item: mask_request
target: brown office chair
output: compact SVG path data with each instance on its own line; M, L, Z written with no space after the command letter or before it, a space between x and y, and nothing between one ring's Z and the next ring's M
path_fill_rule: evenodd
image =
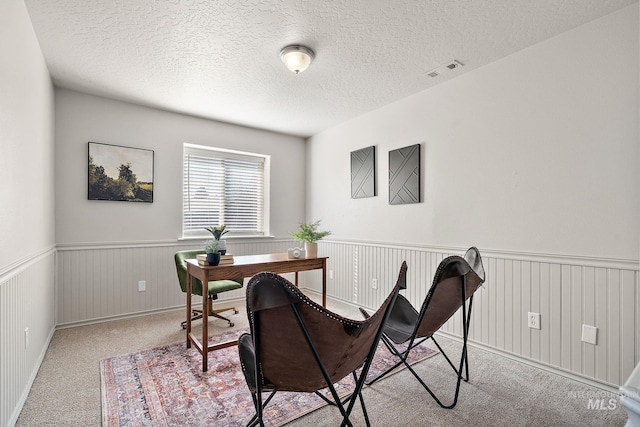
M351 320L332 312L309 299L298 288L282 277L272 273L260 273L249 280L247 287L247 309L251 333L241 335L238 344L242 369L256 409L256 413L248 426L263 425L263 409L277 391L314 392L330 404L337 406L343 417L342 425L351 425L349 418L357 396L360 400L367 426L369 421L361 391L391 307L400 288L405 288L407 265L403 262L396 285L379 309L366 320ZM354 392L346 399L341 401L333 384L352 374L355 384ZM332 400L316 392L328 386ZM272 391L266 400L262 400L262 391ZM359 368L363 368L358 377L355 371Z
M213 301L217 299L219 293L241 288L245 279L241 278L238 279L214 281L208 283L208 289L207 310L208 316L215 317L227 321L230 327L235 325L231 320L218 314L232 309L236 315L238 311L235 307L213 310ZM179 281L182 292L186 293L187 289L186 277L187 273L186 259L195 259L197 254L202 254L203 250L187 250L177 252L174 257ZM202 296L202 284L199 279L193 278L192 285L192 294ZM203 309L192 309L192 320L196 320L203 317ZM182 328L186 329L186 320L181 323Z
M404 296L398 295L384 329L382 340L389 349L399 360L395 365L366 383L372 384L399 366L404 364L420 383L442 408L453 408L457 402L461 380L468 381L469 373L467 351L467 343L473 298L474 293L486 279L481 257L477 248L471 247L463 257L451 256L443 260L439 265L434 277L432 285L423 303L421 310L418 313ZM457 382L453 402L449 405L444 405L407 362L407 358L411 350L427 339L431 339L457 375ZM458 311L462 306L462 324L463 342L459 366L454 365L433 336L447 320ZM398 350L396 345L409 343L405 350ZM466 376L462 377L464 368ZM361 310L366 317L366 312Z

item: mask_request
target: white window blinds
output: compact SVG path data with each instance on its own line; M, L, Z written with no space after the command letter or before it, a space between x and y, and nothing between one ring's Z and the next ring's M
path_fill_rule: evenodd
M205 227L225 225L231 235L264 235L267 228L265 224L265 171L268 171L268 156L241 153L184 144L183 193L183 236L208 235Z

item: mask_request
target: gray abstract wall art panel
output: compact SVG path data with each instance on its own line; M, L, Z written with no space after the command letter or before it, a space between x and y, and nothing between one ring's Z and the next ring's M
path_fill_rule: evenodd
M372 146L351 152L351 197L355 199L362 198L372 197L377 195L376 188L375 159L375 146Z
M420 203L420 145L416 144L389 152L389 204L394 205L399 204Z

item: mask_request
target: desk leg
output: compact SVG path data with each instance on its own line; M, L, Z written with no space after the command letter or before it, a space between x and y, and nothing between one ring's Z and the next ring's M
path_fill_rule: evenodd
M205 372L208 370L208 321L209 317L208 294L208 282L205 280L203 280L202 293L203 314L202 321L202 350L203 362L202 371Z
M325 309L326 307L326 259L323 260L322 273L322 305Z
M186 347L189 348L191 347L190 335L191 329L191 321L192 303L191 299L192 287L192 276L187 268L186 282L187 280L186 293Z

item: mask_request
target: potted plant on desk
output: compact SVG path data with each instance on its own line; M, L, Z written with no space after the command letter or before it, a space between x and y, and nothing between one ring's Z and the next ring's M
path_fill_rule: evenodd
M220 239L223 235L229 232L229 230L226 230L226 226L224 224L216 227L206 227L205 229L211 233L214 239L214 240L218 241L218 251L222 255L226 254L226 240Z
M299 230L289 233L294 240L304 243L305 247L305 254L306 258L317 258L317 241L332 233L329 231L318 231L320 224L320 220L312 223L307 223L303 222L299 223Z
M207 263L212 266L215 266L219 264L220 260L219 244L219 240L212 239L207 242L205 247L205 251L207 256Z

